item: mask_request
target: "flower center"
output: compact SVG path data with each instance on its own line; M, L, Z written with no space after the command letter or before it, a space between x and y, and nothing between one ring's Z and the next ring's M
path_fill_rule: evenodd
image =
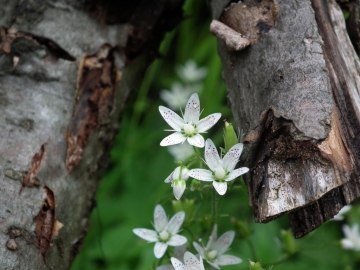
M215 259L216 259L217 255L217 251L216 250L213 250L209 251L206 255L207 259L211 260L211 261Z
M223 180L226 175L226 171L224 170L222 166L219 165L215 170L214 173L215 173L215 177L219 180Z
M169 240L170 236L170 233L166 230L164 230L160 232L159 235L159 240L163 242L167 242L165 241Z
M184 124L184 131L185 135L193 135L195 132L195 127L191 124Z

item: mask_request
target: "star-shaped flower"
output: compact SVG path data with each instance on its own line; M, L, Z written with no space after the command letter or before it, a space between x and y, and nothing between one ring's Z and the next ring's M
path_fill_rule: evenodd
M173 266L175 270L205 270L201 256L200 255L200 259L197 259L196 256L189 252L185 252L184 257L184 263L183 263L179 260L176 258L172 257L171 260Z
M238 169L234 169L240 157L243 148L243 144L239 143L230 148L222 160L220 157L212 140L208 139L207 138L205 148L205 159L206 163L210 170L202 169L193 169L189 171L188 175L196 179L203 181L212 181L213 185L216 190L220 195L225 195L227 188L227 182L233 180L237 177L249 171L249 168L243 167Z
M186 179L187 181L189 177L188 174L189 170L185 167L178 166L164 181L166 183L171 183L173 188L173 192L176 199L179 200L184 192L186 188Z
M201 68L197 67L196 62L193 60L188 60L184 65L177 68L177 72L179 76L184 82L191 83L199 81L203 79L207 74L207 72L206 68Z
M217 225L215 224L211 235L207 244L205 248L201 247L198 243L194 242L193 244L195 248L198 252L200 256L204 258L209 264L219 270L221 266L236 264L243 262L241 259L235 256L229 255L222 255L226 252L233 241L235 235L235 231L230 231L226 232L217 239Z
M199 120L200 114L200 103L198 95L196 93L191 95L191 96L187 103L184 114L182 118L172 110L163 106L159 106L159 110L164 119L173 129L174 133L168 136L161 141L160 146L167 146L181 143L186 140L192 145L198 147L204 147L204 138L199 134L205 132L213 126L218 121L221 116L221 113L215 113L210 115L203 119Z
M156 258L161 258L164 254L168 246L179 246L185 244L187 241L186 237L177 234L183 222L186 214L182 211L177 213L168 221L165 211L161 205L156 205L154 213L154 225L155 231L141 228L133 229L133 232L140 237L150 242L156 242L154 249L154 254Z
M345 238L342 239L341 242L343 248L346 249L352 249L350 250L360 251L360 235L359 231L358 224L355 224L351 227L347 225L344 225L342 228L345 235Z

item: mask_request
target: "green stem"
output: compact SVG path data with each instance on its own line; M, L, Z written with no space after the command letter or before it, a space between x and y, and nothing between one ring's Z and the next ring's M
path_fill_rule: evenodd
M212 198L211 221L211 230L217 222L219 214L219 206L220 198L218 194L215 189L213 189Z
M252 242L251 239L248 238L247 241L248 244L253 258L253 261L257 261L257 258L256 251Z

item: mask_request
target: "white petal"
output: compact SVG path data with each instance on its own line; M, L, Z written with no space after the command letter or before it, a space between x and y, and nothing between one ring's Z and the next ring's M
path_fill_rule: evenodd
M185 270L185 266L182 262L177 259L173 257L171 258L171 262L175 270Z
M226 193L227 187L227 183L225 182L219 182L213 181L213 185L215 189L218 193L220 195L224 195Z
M222 162L223 167L226 171L230 172L234 169L236 165L239 160L241 153L243 149L243 144L239 143L230 148L228 152L226 154L223 159L223 164Z
M166 146L178 144L183 142L188 138L182 134L183 133L177 132L176 132L166 137L160 142L160 146Z
M191 169L188 174L189 176L202 181L213 181L214 179L211 171L203 169Z
M199 120L200 112L200 103L199 99L198 94L195 93L191 95L185 108L184 116L184 120L186 123L190 123L197 124Z
M179 179L180 173L181 166L180 168L180 166L176 168L173 173L173 180Z
M168 246L167 244L160 242L156 242L155 246L154 247L154 254L156 258L161 258L165 253Z
M138 229L133 229L133 232L138 236L150 242L154 242L158 241L158 236L157 232L152 230L140 228L136 228Z
M202 269L201 266L200 262L196 257L195 255L189 252L185 252L184 257L184 264L185 262L186 269Z
M163 266L159 266L155 269L158 270L174 270L174 267L171 265L161 265Z
M187 238L181 235L176 235L178 234L174 235L167 241L167 244L170 246L179 246L183 245L187 242Z
M184 120L176 113L170 109L163 106L159 106L159 110L161 114L164 119L174 130L179 131L183 128L184 122Z
M207 260L207 263L212 266L212 267L216 269L220 269L220 267L215 263Z
M205 270L205 268L203 264L203 260L201 256L200 256L199 260L200 268L199 266L198 270Z
M175 180L173 186L173 191L174 197L178 200L180 199L184 192L186 188L186 182L183 180Z
M241 263L242 261L241 259L235 256L229 255L221 255L217 257L217 264L220 265L224 266L227 265L231 265Z
M213 244L214 249L216 249L218 253L218 255L223 254L229 247L233 241L234 240L235 232L233 231L229 231L227 232L226 232L218 238L214 245Z
M165 181L163 182L168 183L169 183L173 181L174 179L174 177L173 176L176 169L165 179Z
M187 139L189 144L194 146L197 147L201 148L204 147L204 138L199 134L197 134L192 137L188 137Z
M348 239L341 239L341 243L343 248L346 249L354 249L355 246L354 245L352 241Z
M160 205L156 205L154 213L154 226L157 232L161 232L166 226L168 223L167 217L165 212L162 206Z
M207 164L212 171L214 171L218 166L221 161L217 150L214 144L211 139L207 139L205 145L205 159Z
M167 229L172 235L176 234L179 230L184 220L185 216L185 212L181 211L177 213L171 218L171 219L168 224Z
M208 116L203 119L200 120L197 125L197 129L199 133L200 133L204 132L208 130L217 123L221 116L221 113L215 113Z
M204 248L199 245L198 243L194 242L193 241L193 245L194 247L201 257L205 257L205 253Z
M206 246L206 249L209 250L214 250L213 245L217 239L217 224L215 224L210 237L209 236L209 240Z
M228 181L230 181L245 173L249 171L249 168L245 167L244 167L237 169L230 172L228 176L227 176L225 180Z

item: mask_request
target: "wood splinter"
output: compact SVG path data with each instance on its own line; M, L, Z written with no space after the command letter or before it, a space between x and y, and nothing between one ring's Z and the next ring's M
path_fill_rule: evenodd
M226 45L228 49L234 51L232 50L238 51L243 49L249 45L250 45L250 41L234 30L221 22L217 20L213 20L210 25L210 32L217 37L225 41Z

